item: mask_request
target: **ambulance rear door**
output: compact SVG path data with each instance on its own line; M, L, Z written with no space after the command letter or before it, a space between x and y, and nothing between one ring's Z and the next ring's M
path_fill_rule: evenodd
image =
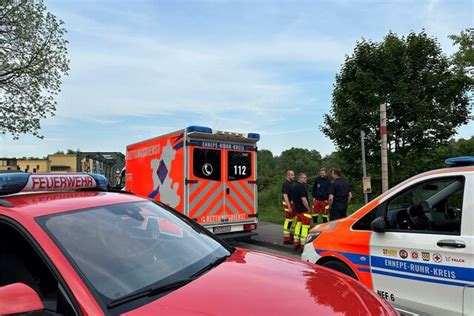
M225 151L217 148L211 148L202 146L202 142L196 141L192 141L187 147L188 156L187 175L186 183L187 191L187 204L188 216L202 224L207 224L215 222L220 223L220 217L214 216L221 214L224 210L225 193L224 170L225 159L224 157Z
M256 150L252 146L234 145L232 149L226 149L226 189L225 212L226 219L230 222L252 221L256 223L257 205L256 165Z

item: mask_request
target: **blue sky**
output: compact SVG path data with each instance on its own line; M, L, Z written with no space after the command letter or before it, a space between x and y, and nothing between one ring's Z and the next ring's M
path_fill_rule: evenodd
M471 1L262 1L76 1L46 0L47 8L65 22L69 43L70 73L64 80L55 116L42 121L44 139L40 140L31 136L22 136L17 141L6 136L0 137L0 156L44 156L57 150L76 149L87 151L124 151L127 144L192 125L203 125L222 130L261 133L260 148L270 149L276 154L289 147L301 147L319 150L323 155L332 152L336 147L319 130L323 114L329 112L334 79L346 55L351 53L357 40L364 38L379 41L390 30L400 35L424 29L439 40L444 51L451 55L455 50L447 36L472 26L473 6ZM474 121L460 129L457 138L474 136Z

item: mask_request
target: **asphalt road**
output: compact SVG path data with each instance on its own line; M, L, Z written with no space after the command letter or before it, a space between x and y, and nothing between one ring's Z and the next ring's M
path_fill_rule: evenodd
M230 242L233 246L247 249L259 251L289 257L297 259L300 259L300 255L298 251L292 249L287 251L277 250L269 247L265 247L260 245L256 245L251 243L239 242Z

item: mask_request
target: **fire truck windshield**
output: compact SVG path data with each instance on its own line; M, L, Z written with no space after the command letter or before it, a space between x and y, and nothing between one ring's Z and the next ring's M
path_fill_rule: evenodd
M193 227L170 212L149 201L110 205L45 216L38 219L39 223L51 236L80 273L101 297L105 304L148 287L158 287L164 284L188 278L218 258L230 255L230 251L211 237L199 231L199 227Z

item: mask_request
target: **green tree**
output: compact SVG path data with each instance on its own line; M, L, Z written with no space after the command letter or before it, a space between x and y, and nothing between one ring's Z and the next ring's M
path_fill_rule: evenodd
M314 177L319 170L321 163L322 158L319 152L315 150L311 150L300 148L290 148L290 149L283 151L277 159L276 166L276 170L278 170L280 178L284 180L286 172L289 169L294 170L295 174L298 175L298 173L304 172L310 177L308 178Z
M461 31L460 35L450 35L449 38L453 41L453 45L458 45L459 49L453 56L453 62L462 69L466 69L466 68L474 66L474 29L468 29Z
M432 161L435 149L446 142L453 136L460 125L467 123L470 107L466 94L470 81L463 73L453 69L451 60L443 53L436 39L428 36L425 32L417 33L412 32L407 36L400 37L390 32L381 43L364 40L358 42L352 55L347 57L340 72L337 76L332 98L332 106L330 114L325 115L325 121L321 129L337 146L344 160L350 168L346 171L354 177L361 177L360 156L360 130L366 133L366 150L369 175L378 175L380 171L380 129L379 108L382 101L387 103L389 153L391 184L396 183L426 168L428 161Z
M340 151L336 151L320 159L319 153L305 149L299 148L293 148L284 151L280 156L275 156L268 150L259 150L258 155L258 193L259 215L261 220L282 223L283 217L281 202L281 185L285 177L285 173L287 169L292 169L297 172L302 171L306 171L310 177L310 182L307 189L311 191L312 182L315 175L313 169L317 171L320 166L328 168L335 167L339 167L343 172L343 177L347 179L351 185L354 196L353 202L349 206L349 211L352 212L359 208L363 203L363 198L360 174L352 175L350 171L355 169L354 165L345 160L343 153ZM431 153L421 157L425 163L416 171L420 173L429 170L448 167L444 162L447 158L461 156L469 156L474 154L474 135L469 139L451 140L433 149ZM375 197L381 192L380 174L378 173L373 175L372 187L374 193L369 195L370 200ZM374 169L370 165L369 168Z
M444 163L444 161L449 158L463 156L470 156L474 155L474 135L470 139L466 139L452 140L446 144L436 149L435 153L434 158L431 164L431 169L442 168L447 166Z
M48 11L41 0L34 1L24 0L1 0L0 5L0 133L11 133L15 139L21 134L30 133L41 138L39 132L41 119L54 114L56 107L54 97L60 90L61 76L67 74L69 61L67 57L67 42L64 36L66 32L61 21Z
M257 155L258 177L258 186L259 190L263 190L267 189L272 186L275 181L276 172L275 167L276 161L271 151L269 150L259 150Z

